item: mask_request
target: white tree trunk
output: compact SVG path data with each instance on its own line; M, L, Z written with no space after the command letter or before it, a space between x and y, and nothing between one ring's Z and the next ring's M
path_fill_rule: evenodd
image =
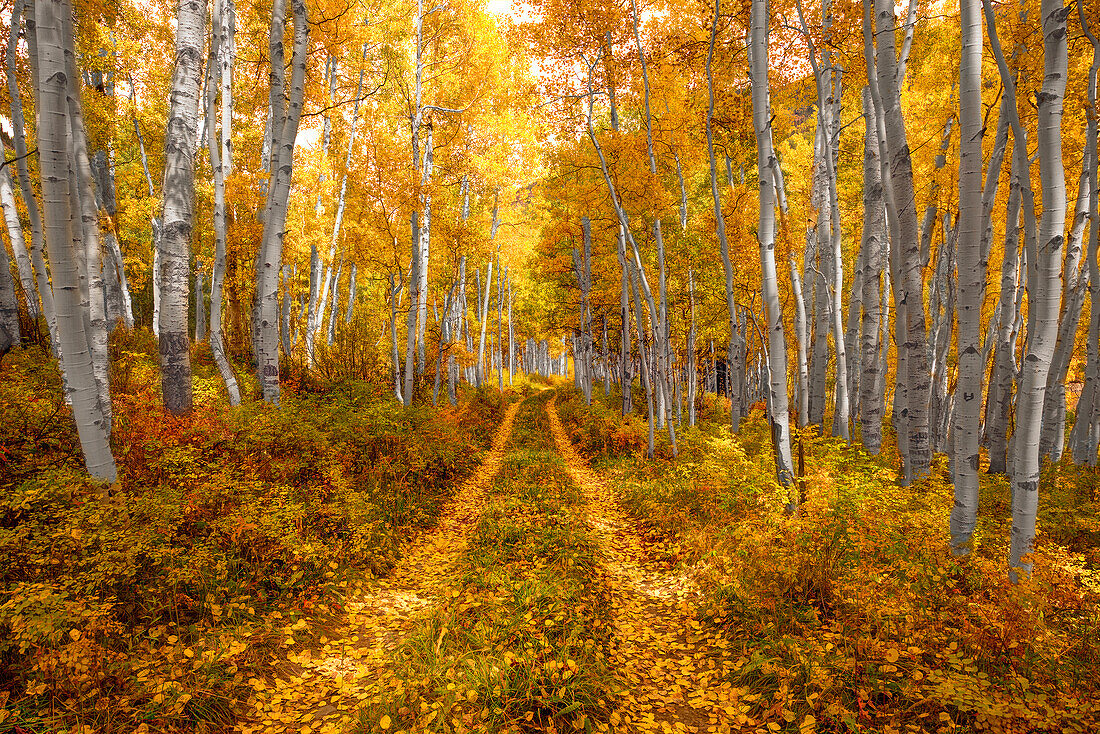
M214 184L213 222L215 241L215 253L211 282L209 322L211 348L215 363L225 384L231 405L238 405L240 401L240 390L234 373L227 357L221 325L223 288L226 266L226 242L227 238L225 188L225 176L229 170L231 144L231 102L227 104L225 95L231 95L231 74L233 49L231 28L233 23L225 14L232 14L232 0L215 0L213 5L211 55L216 55L222 74L221 136L219 141L215 119L215 94L212 88L207 98L208 136L207 144Z
M176 60L165 141L165 160L162 231L159 243L160 306L157 324L160 343L162 386L165 408L174 415L188 414L192 407L191 372L187 327L190 241L193 225L195 139L197 134L205 23L205 6L197 0L179 0L176 33Z
M269 47L271 71L270 103L273 111L273 141L270 182L264 216L264 228L256 276L257 307L254 322L253 344L264 401L278 404L280 390L278 328L278 281L288 204L292 180L295 143L303 102L308 44L308 18L304 0L291 0L294 19L294 40L290 91L285 97L283 37L285 22L285 0L274 0Z
M908 478L916 479L926 476L930 468L929 426L928 415L931 388L923 294L922 266L911 160L902 110L894 40L895 6L891 0L876 0L877 27L876 32L878 88L886 130L886 144L890 157L890 175L897 219L899 281L895 281L896 303L904 303L904 332L906 399L904 408L908 447Z
M27 210L31 239L30 257L32 261L41 307L41 313L45 317L51 348L55 355L59 356L60 341L57 333L53 295L44 255L45 246L41 213L33 188L29 171L24 116L16 71L17 61L18 32L10 32L6 55L6 77L10 100L14 150L21 195ZM19 0L13 3L10 25L11 29L18 29L20 16L25 3ZM34 32L28 29L27 40L31 58L35 58L36 41ZM27 0L28 16L33 15L33 0ZM36 313L38 301L35 302Z
M787 358L782 313L779 297L775 258L775 174L770 170L779 165L773 149L769 97L768 62L768 15L767 0L752 0L749 51L752 87L753 121L757 144L760 211L758 229L761 260L763 300L767 325L770 419L778 482L785 490L789 490L794 476L791 455L787 384ZM788 510L793 512L796 507L796 498L790 494Z
M30 257L24 242L22 226L20 222L9 171L6 167L0 174L0 201L12 251L12 258L15 262L18 278L27 308L28 314L32 319L37 319L40 311L35 286L34 274ZM3 142L0 140L0 157L6 158Z
M865 120L864 173L864 219L860 253L864 256L861 338L860 416L862 442L866 451L877 455L881 449L883 404L882 400L885 375L880 368L880 350L887 351L879 338L883 318L880 289L888 244L886 240L885 206L880 164L877 117L869 87L863 89L863 105Z
M13 279L10 272L11 262L6 248L0 242L0 359L12 346L20 344L21 335L19 315L19 307Z
M1043 207L1037 242L1037 260L1034 265L1035 280L1029 279L1029 333L1017 400L1012 475L1012 528L1010 538L1010 578L1015 581L1030 574L1031 562L1026 558L1032 551L1038 505L1039 461L1039 438L1046 382L1057 337L1061 290L1059 281L1066 209L1065 175L1062 161L1061 121L1068 66L1066 30L1066 11L1061 0L1042 0L1041 13L1044 42L1044 84L1037 98L1038 113L1037 132Z
M1097 465L1100 442L1100 265L1097 260L1100 247L1100 192L1097 185L1097 163L1089 171L1089 214L1091 222L1087 250L1088 288L1090 295L1090 317L1086 350L1085 382L1078 403L1075 422L1070 438L1072 458L1078 464ZM1086 153L1092 161L1097 161L1097 78L1100 71L1100 43L1089 27L1082 4L1078 4L1081 25L1093 48L1093 55L1088 77L1088 119L1086 135Z
M49 249L64 378L88 472L97 479L114 483L117 474L110 448L107 422L101 411L100 391L96 383L85 327L86 314L82 313L78 254L73 244L74 221L80 210L79 201L73 199L69 164L71 133L67 102L68 88L65 50L72 42L65 38L66 20L71 17L71 7L63 0L37 0L35 4L36 49L33 58L36 66L39 156L45 219L44 236Z
M979 422L982 401L981 386L983 367L980 350L981 309L984 298L987 264L982 257L982 236L984 228L982 205L982 145L983 131L981 87L982 41L981 13L978 0L960 0L961 42L959 107L960 137L958 241L958 373L951 450L953 454L955 501L951 517L951 545L955 554L966 554L977 519L979 482L978 475L980 437Z
M717 165L715 159L712 128L713 124L715 99L712 67L720 9L720 0L715 0L706 67L708 83L708 110L706 124L707 143L710 169L711 188L716 224L716 233L718 238L725 276L725 294L730 326L730 349L728 353L727 371L735 369L735 344L738 339L737 310L733 288L733 273L717 181ZM734 433L740 428L740 400L731 394L731 426Z

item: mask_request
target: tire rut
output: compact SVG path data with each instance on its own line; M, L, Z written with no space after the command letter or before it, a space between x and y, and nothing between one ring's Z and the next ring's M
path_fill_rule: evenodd
M690 576L662 570L635 522L619 506L615 492L592 471L576 451L562 425L553 400L546 406L554 439L574 482L580 487L587 501L587 520L600 554L600 573L612 599L614 633L610 657L622 690L615 700L609 721L611 732L674 731L698 732L733 722L738 712L737 693L726 680L732 657L722 637L703 628L693 612L701 596Z
M468 536L485 508L487 491L500 468L521 402L510 404L480 467L463 484L443 512L436 526L411 542L390 574L363 587L345 605L345 617L319 649L288 654L291 670L271 683L251 680L254 691L249 701L257 726L239 726L244 734L259 732L295 732L305 734L343 730L353 720L357 707L378 695L393 653L417 621L437 600L437 596L466 548Z

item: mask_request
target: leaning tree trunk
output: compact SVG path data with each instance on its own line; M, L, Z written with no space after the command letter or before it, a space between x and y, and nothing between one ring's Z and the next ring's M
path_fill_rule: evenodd
M164 407L174 415L187 414L192 408L191 371L187 326L190 240L193 226L194 175L197 128L205 26L205 6L197 0L179 0L176 35L176 61L165 140L162 232L158 244L161 291L158 328Z
M271 73L270 101L273 111L273 139L271 169L260 254L257 262L256 283L257 305L254 321L253 346L264 400L278 405L280 390L278 331L279 325L278 281L293 167L294 146L303 103L308 42L308 18L304 0L291 0L294 19L294 40L291 83L288 95L284 97L285 89L283 39L285 27L285 0L274 0L269 46Z
M778 482L788 492L793 482L793 469L791 457L787 383L787 357L782 313L778 290L775 257L775 169L779 164L773 149L769 99L768 62L767 50L768 22L767 0L752 0L749 50L752 88L753 120L757 143L760 210L758 232L761 260L763 299L767 321L770 419ZM793 512L797 506L795 497L789 494L788 511Z
M957 250L958 276L958 371L951 450L953 454L955 501L951 517L951 545L955 554L966 555L977 519L979 483L978 478L980 437L979 422L981 406L981 311L984 298L987 264L982 257L983 212L982 207L982 145L983 131L981 87L982 41L981 15L978 0L960 0L960 16L962 24L959 103L960 139L958 239Z
M86 314L82 312L78 254L74 245L73 227L81 205L72 196L70 181L70 126L67 101L68 88L65 48L71 46L71 40L65 40L66 20L71 17L71 6L63 0L37 0L35 6L36 53L32 59L36 68L37 106L39 113L38 144L44 211L44 235L49 252L64 379L87 469L91 476L112 483L118 476L110 448L107 421L101 410L102 403L95 377L85 329Z

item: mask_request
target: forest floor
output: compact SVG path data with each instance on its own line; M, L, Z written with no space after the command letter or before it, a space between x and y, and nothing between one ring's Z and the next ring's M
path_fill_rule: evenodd
M698 426L679 425L679 455L659 436L654 458L646 458L645 418L620 415L615 392L586 402L565 383L526 378L507 391L465 389L457 406L401 405L381 382L353 381L289 388L278 411L258 402L226 407L212 361L198 354L195 412L167 421L159 407L155 342L134 332L115 336L112 383L120 491L108 498L84 474L54 365L30 351L7 357L0 385L0 734L188 732L414 734L621 732L716 734L1096 732L1100 721L1100 473L1064 462L1044 467L1034 573L1025 584L1006 582L1009 492L1005 478L983 473L980 521L969 557L955 558L947 548L952 485L942 456L926 482L900 487L888 445L880 457L809 431L795 433L804 461L798 514L786 514L787 491L776 484L767 424L755 409L732 435L721 398L701 396Z
M620 732L697 732L746 719L738 707L739 691L727 682L732 660L728 642L717 628L703 626L696 613L703 597L689 573L673 569L636 521L623 511L613 491L576 452L556 412L555 397L527 398L546 410L526 410L523 421L526 447L512 441L514 419L523 402L510 405L480 468L466 481L443 512L437 526L413 541L388 576L348 592L343 619L323 630L315 648L303 647L287 654L291 666L273 681L253 680L251 725L240 725L241 732L329 732L346 730L356 717L359 728L415 732L451 718L452 730L585 729ZM539 516L537 509L561 512L564 504L588 533L584 571L608 613L602 645L592 651L601 660L597 680L575 680L592 689L575 697L570 680L578 669L566 650L584 639L535 637L544 647L529 663L549 672L550 681L526 680L508 695L505 668L521 667L532 651L529 637L511 634L499 618L501 602L488 592L480 601L464 587L473 572L500 570L472 565L467 539L484 523L487 494L508 450L514 469L530 468L530 443L541 444L543 462L559 464L558 483L572 501L544 507L509 506L510 520L521 514L536 533L554 518ZM462 644L452 656L440 649L449 627L432 625L434 619L455 617L451 602L465 594L460 611L481 609L471 622L498 628L481 639L498 643L486 646ZM481 705L477 687L456 686L456 662L475 669L474 659L488 651L497 706ZM498 513L502 499L532 494L539 499L545 474L508 477L494 499ZM513 556L509 585L523 587L542 569L530 557ZM515 611L524 611L524 626L552 627L564 614L534 620L526 596ZM411 652L407 637L429 627L429 649ZM507 532L492 539L504 545L522 542L521 537ZM438 688L430 677L447 679ZM389 712L371 717L366 711Z

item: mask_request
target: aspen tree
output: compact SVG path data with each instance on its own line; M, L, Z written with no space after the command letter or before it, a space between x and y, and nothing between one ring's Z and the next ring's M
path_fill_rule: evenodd
M272 112L272 145L267 199L263 219L264 225L256 275L256 306L253 321L253 347L264 401L278 404L280 389L278 331L278 283L286 218L293 171L294 148L303 102L308 42L308 18L304 0L291 0L294 28L294 38L290 89L286 89L283 42L286 19L286 0L274 0L269 43L271 78L269 102Z
M163 186L162 233L157 245L161 298L157 331L160 342L161 380L165 408L174 415L187 414L192 408L190 346L187 330L190 238L193 226L194 169L195 138L197 134L205 20L205 6L197 0L179 0L177 12L175 67L165 139L165 164Z
M979 485L978 480L982 367L980 351L981 308L984 299L987 264L982 257L982 193L981 189L983 125L981 103L982 32L979 0L960 0L961 44L959 98L960 152L959 172L958 307L958 376L952 442L955 500L951 518L952 549L957 554L966 554L977 519Z
M787 359L782 312L779 298L775 258L775 169L779 165L773 149L769 96L768 61L768 0L752 0L749 51L753 109L753 124L756 137L760 209L757 236L760 248L763 296L767 331L769 385L767 394L778 482L788 491L793 481L793 467L791 457L787 383ZM788 498L788 511L793 512L797 506L794 496Z
M232 0L213 0L211 60L216 62L222 73L221 133L219 138L215 107L216 88L212 86L207 95L207 144L214 185L213 223L215 243L215 254L211 279L209 324L211 349L215 363L225 384L231 405L240 404L240 392L235 374L226 355L225 344L221 326L223 290L226 267L226 245L227 233L226 220L225 177L230 167L229 157L232 121L230 114L231 104L226 104L225 95L231 95L232 44L231 21L226 16L232 13Z
M6 166L0 173L0 205L2 209L20 287L22 291L29 316L36 321L39 314L38 298L35 286L34 273L30 256L26 248L9 171ZM6 159L3 141L0 139L0 158ZM15 292L13 283L13 297Z
M71 39L65 38L72 7L63 0L35 0L35 43L32 58L35 68L41 186L43 198L43 234L50 256L53 291L64 381L88 472L97 479L114 483L117 474L109 443L108 422L102 411L102 399L95 378L85 325L86 316L81 307L79 256L74 245L73 232L81 205L73 196L70 171L71 147L71 126L67 99L69 83L65 49L71 47Z
M727 354L727 371L735 366L734 344L738 337L737 309L733 288L733 272L717 180L717 166L714 152L713 127L715 99L712 67L720 9L720 0L715 0L706 65L706 72L708 83L708 109L706 121L706 132L710 171L711 191L713 200L717 234L725 276L725 293L730 325L730 349ZM740 401L731 396L731 425L734 432L738 430L741 417L739 413Z
M19 34L12 29L6 52L6 80L10 98L13 133L12 137L21 196L27 211L31 236L30 254L41 307L41 312L45 319L51 349L55 356L60 356L60 341L57 332L53 294L46 265L42 215L33 188L29 170L24 117L21 94L16 73L16 60ZM31 59L35 59L36 35L31 24L34 10L34 0L16 0L13 5L9 28L15 29L19 28L22 9L27 8L27 42ZM39 301L35 299L33 313L37 315Z
M895 52L895 6L892 0L875 0L877 20L874 39L877 53L877 83L884 121L886 147L889 152L890 176L895 207L899 279L894 282L896 303L904 303L904 318L898 308L898 319L905 319L904 333L906 400L904 407L908 449L907 477L917 479L926 476L930 467L929 429L928 412L931 386L928 359L927 327L924 308L922 267L911 158L901 105L901 70Z
M1068 64L1065 26L1066 10L1059 0L1043 0L1041 16L1044 41L1044 83L1038 98L1038 150L1044 203L1042 217L1037 230L1034 200L1030 185L1026 139L1014 104L1006 105L1014 135L1015 161L1025 212L1025 257L1030 261L1020 269L1028 274L1028 337L1016 404L1011 470L1012 496L1012 528L1010 538L1009 577L1013 581L1030 574L1030 564L1024 559L1032 548L1038 502L1039 442L1045 388L1057 336L1061 290L1059 280L1066 207L1064 172L1061 156L1061 116ZM1016 87L998 40L995 16L989 0L983 0L988 37L1008 97L1015 101Z
M1097 164L1091 167L1089 173L1089 211L1090 223L1087 250L1088 287L1090 298L1090 313L1086 351L1085 383L1078 404L1075 421L1070 437L1070 446L1073 460L1079 464L1097 465L1100 442L1100 265L1097 260L1100 243L1100 194L1097 184ZM1097 161L1097 79L1100 68L1100 42L1090 28L1085 17L1083 3L1078 3L1078 9L1082 28L1092 47L1093 54L1088 76L1088 118L1086 136L1086 152L1092 161Z
M885 267L884 256L887 250L884 195L879 158L880 151L877 120L870 88L866 86L862 92L865 128L863 176L863 230L861 240L861 251L864 261L862 305L863 309L860 369L860 417L862 442L867 453L878 454L881 449L882 430L884 371L880 369L880 349L885 352L886 345L879 338L883 319L880 288Z
M0 242L0 357L14 345L19 344L21 337L18 302L15 290L15 284L10 272L11 262L6 248Z

